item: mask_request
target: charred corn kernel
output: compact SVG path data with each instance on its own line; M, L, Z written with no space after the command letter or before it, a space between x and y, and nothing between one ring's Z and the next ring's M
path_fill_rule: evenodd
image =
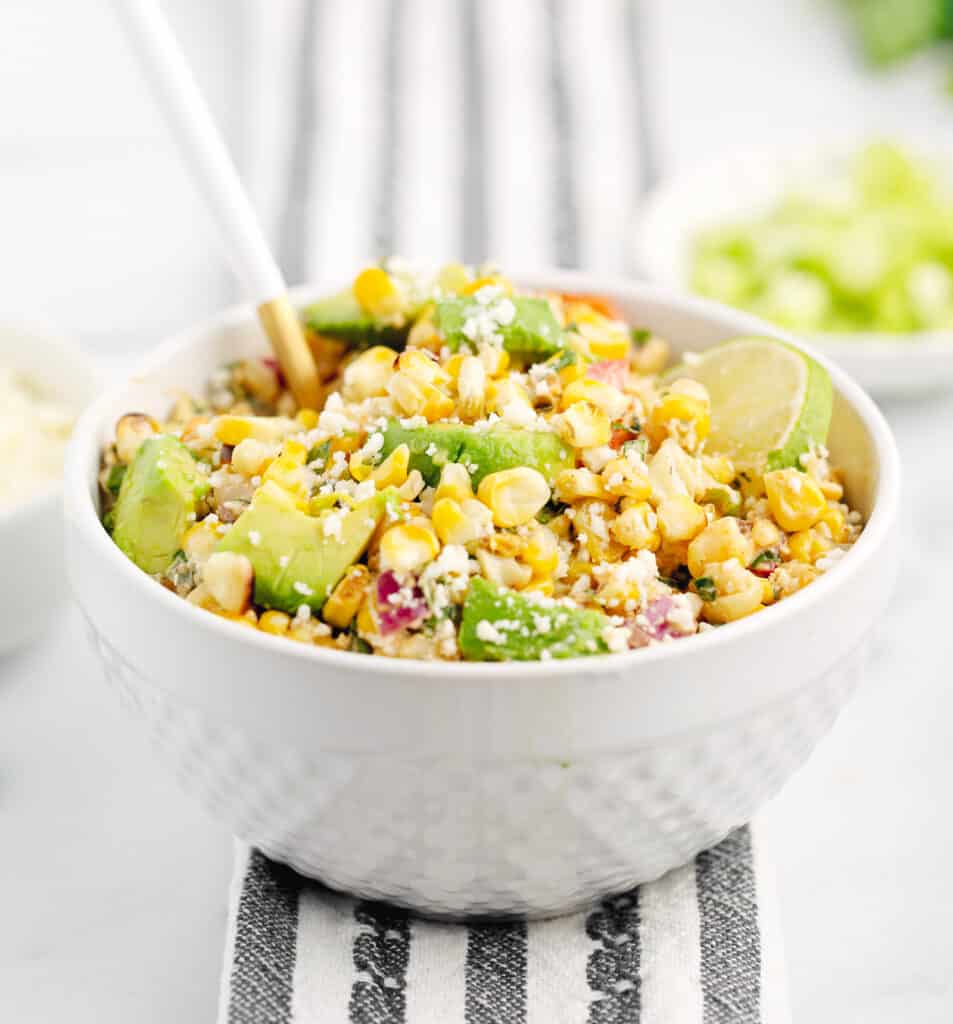
M439 499L434 502L431 517L438 536L443 544L465 545L477 539L482 534L479 525L464 513L460 503L454 499L449 497Z
M354 452L349 461L349 470L353 479L358 482L363 482L371 477L374 467L366 463Z
M753 523L750 536L756 548L761 549L777 548L783 540L783 535L776 525L769 518L759 518Z
M501 377L509 369L510 361L509 353L503 349L492 345L484 345L479 349L478 356L483 364L489 378Z
M435 492L435 500L446 498L451 498L461 503L474 497L470 475L463 465L456 463L447 463L442 468L440 480Z
M588 469L582 468L561 470L554 482L554 492L557 499L562 502L569 503L588 498L603 498L607 496L601 477Z
M514 533L496 531L490 533L485 544L493 553L506 557L517 557L522 554L525 544L523 538Z
M751 539L742 532L739 519L730 516L716 520L707 526L689 543L687 551L687 563L690 571L694 577L705 576L705 566L711 563L724 562L733 558L738 560L740 565L747 566L754 557L754 546Z
M769 605L774 603L776 599L773 585L769 579L762 579L762 588L761 603L764 605Z
M523 561L532 569L534 576L538 578L549 577L556 570L559 560L558 540L553 531L543 524L535 527L526 539L521 556Z
M295 420L306 430L312 430L317 426L319 417L317 412L313 409L307 408L302 408L295 414Z
M620 360L629 358L630 340L627 330L605 317L601 317L598 321L578 323L578 330L584 339L593 358L597 360Z
M394 449L381 464L372 471L370 478L374 480L379 490L392 486L397 487L403 484L407 479L410 455L409 447L405 444L401 444Z
M361 637L367 637L376 635L379 632L375 608L375 604L372 596L368 594L361 605L357 615L356 624L358 632Z
M200 584L187 595L186 600L191 604L209 611L217 612L221 612L221 609L208 589L204 584Z
M702 384L688 378L675 380L662 394L660 400L651 411L650 418L653 425L658 429L667 428L673 421L692 426L696 439L703 440L710 430L710 399L707 391Z
M127 464L132 462L142 442L159 431L159 425L152 417L139 413L132 413L121 416L116 427L116 453L120 463Z
M843 543L847 537L847 527L845 515L839 504L829 502L817 525L826 527L831 539L836 543Z
M454 408L454 401L433 385L419 381L401 372L396 372L387 384L387 390L399 407L403 414L408 416L422 415L430 422L449 416Z
M402 303L401 293L392 277L380 267L368 267L359 273L353 284L354 296L362 307L375 318L390 317L400 312Z
M443 364L443 368L450 378L456 380L459 376L460 371L464 361L470 357L469 351L462 351L454 354Z
M668 542L690 541L700 533L707 525L707 518L703 509L687 495L674 495L663 499L658 508L658 522L662 538Z
M638 500L644 500L650 498L652 491L652 486L645 470L641 469L625 458L616 458L607 463L601 473L601 479L606 492L611 495L618 497L626 497Z
M387 384L393 374L397 354L391 349L381 346L374 346L362 353L347 365L342 374L342 396L349 401L360 401L385 394Z
M515 558L499 556L481 548L476 552L482 575L491 582L499 586L521 589L530 583L532 576L532 571L529 567L518 562Z
M340 452L349 455L355 452L362 447L362 435L357 432L349 432L330 439L330 452L333 457L333 453Z
M280 636L285 635L288 631L290 626L291 620L290 616L283 612L275 610L268 610L261 615L258 621L258 628L263 631L275 635Z
M283 453L271 462L263 475L263 482L272 483L285 492L295 502L295 506L303 510L307 509L310 493L305 478L303 463L299 462L295 455Z
M730 459L724 456L704 455L701 459L702 465L706 472L718 483L729 486L735 480L736 470Z
M550 489L544 477L537 470L527 467L517 467L489 474L483 478L478 487L478 498L492 511L494 523L502 528L518 526L533 519L550 497Z
M262 473L275 453L274 447L249 437L242 441L234 448L230 464L233 470L248 478Z
M200 565L207 561L215 550L221 538L216 529L216 521L206 519L197 523L188 530L182 542L182 548L189 560Z
M579 401L570 406L561 416L560 431L564 439L575 448L587 448L607 444L611 436L611 422L607 415L587 401Z
M406 349L400 355L397 361L397 367L398 371L421 383L437 386L443 386L449 383L450 375L442 368L440 364L422 351L417 349Z
M733 559L724 562L709 564L705 570L705 575L710 579L714 589L715 599L704 602L702 610L704 617L711 623L724 623L737 620L755 612L762 607L762 599L764 592L763 581L743 567L737 560Z
M478 357L468 356L462 362L457 380L458 394L458 410L461 418L471 421L480 418L483 414L485 397L487 386L487 374L482 362Z
M633 580L622 579L610 577L599 589L596 595L596 601L610 613L622 615L631 614L637 610L641 599L641 593L638 584Z
M786 531L793 532L807 529L817 523L826 510L827 503L817 483L812 477L793 468L771 471L764 475L764 485L772 515L778 524Z
M558 377L563 388L580 379L584 379L592 362L583 354L576 350L576 357L574 362L562 368L558 372Z
M232 552L214 552L206 561L202 570L202 582L217 603L224 611L234 614L240 614L248 608L251 598L254 575L252 564L246 556Z
M834 480L824 480L819 483L819 486L826 499L837 502L841 501L843 497L843 486L838 482Z
M420 495L425 486L424 478L418 470L411 470L403 484L398 489L398 496L405 501L413 501Z
M329 624L340 629L346 629L357 613L368 591L370 580L370 572L365 565L356 565L351 567L329 596L322 609L322 618Z
M633 504L623 509L610 525L610 532L615 539L626 547L641 550L656 551L660 545L661 539L658 529L658 516L647 501L641 501Z
M789 555L792 560L812 564L832 547L832 541L822 536L814 527L791 534L788 540Z
M307 461L308 448L300 442L294 439L287 439L283 444L280 457L292 464L299 466L304 466Z
M390 570L398 572L411 572L422 567L435 558L440 551L440 544L430 519L419 517L391 527L381 537L379 551L380 566L382 570Z
M670 348L665 340L652 336L644 344L634 350L631 359L632 366L635 372L644 375L650 375L660 373L669 362Z
M505 378L501 380L490 380L486 390L486 405L489 410L498 413L509 404L514 401L529 405L530 401L528 391L517 381L510 378Z
M252 436L253 427L250 418L230 415L225 415L216 418L214 432L218 440L225 444L236 446L246 439Z
M561 398L561 408L566 409L573 404L582 401L587 401L607 415L611 419L619 419L629 407L629 398L611 384L589 378L580 378L567 385L564 389Z
M530 594L534 594L545 597L552 597L555 591L555 581L551 578L545 578L534 576L528 585L523 588L525 593Z

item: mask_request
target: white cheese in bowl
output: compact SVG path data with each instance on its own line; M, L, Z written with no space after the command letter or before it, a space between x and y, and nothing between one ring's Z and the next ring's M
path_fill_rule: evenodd
M48 395L29 377L10 368L0 366L0 510L12 507L29 499L61 476L65 447L72 429L74 416L66 407Z

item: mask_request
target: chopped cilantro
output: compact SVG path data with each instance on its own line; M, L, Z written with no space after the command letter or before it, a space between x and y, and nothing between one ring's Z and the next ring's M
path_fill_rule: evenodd
M674 589L682 591L686 590L692 579L690 571L686 565L680 564L671 575L665 576L660 574L659 578L662 582Z
M307 455L307 462L309 465L316 462L320 463L322 468L326 466L330 453L331 444L329 440L314 446L309 451Z
M635 439L624 442L622 446L622 451L626 454L631 451L637 452L643 459L647 456L649 447L648 438L640 437Z
M553 368L557 372L570 366L575 365L577 358L576 354L571 348L564 348L546 364Z
M537 518L541 523L545 524L563 513L568 506L567 504L551 498L540 510L537 514Z
M638 348L642 348L652 336L652 332L647 329L633 327L630 332L631 342Z
M701 600L707 603L716 600L718 595L714 581L709 577L701 577L693 581L695 589Z

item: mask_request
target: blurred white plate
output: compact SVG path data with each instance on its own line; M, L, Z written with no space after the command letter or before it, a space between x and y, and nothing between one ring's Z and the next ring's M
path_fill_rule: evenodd
M700 231L737 219L756 215L772 206L793 183L837 168L856 147L849 150L818 150L794 156L776 151L751 150L730 154L665 182L646 197L635 228L634 255L638 272L654 282L682 290L688 289L692 242ZM806 339L842 366L867 390L881 396L914 395L953 387L953 331L893 335L884 333L810 334Z

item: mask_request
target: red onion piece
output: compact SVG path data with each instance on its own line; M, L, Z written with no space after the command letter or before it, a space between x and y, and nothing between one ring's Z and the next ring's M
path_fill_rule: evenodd
M415 584L412 589L412 598L410 602L400 605L394 604L391 598L401 590L401 585L394 573L387 570L378 577L376 592L377 596L378 614L382 634L386 635L418 624L427 616L428 608L423 593Z
M595 362L588 369L587 376L614 386L621 390L625 386L628 367L627 359L608 359Z

